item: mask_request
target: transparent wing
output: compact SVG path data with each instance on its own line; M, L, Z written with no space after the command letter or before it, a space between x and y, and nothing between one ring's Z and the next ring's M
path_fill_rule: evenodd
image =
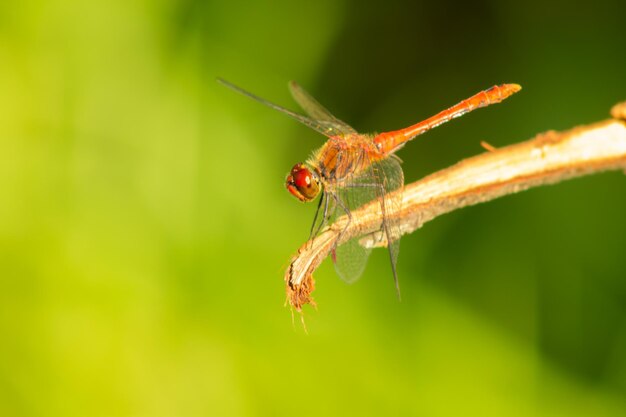
M218 78L217 81L222 84L231 89L260 103L273 109L283 113L289 116L310 128L328 137L336 136L344 132L340 131L334 122L326 121L318 121L291 111L283 107L268 101L257 96L225 80Z
M347 283L351 284L357 281L362 275L367 264L367 261L371 252L371 248L366 248L360 245L357 239L352 239L336 248L333 258L335 269L340 278Z
M351 126L333 116L329 111L299 85L294 81L289 82L289 88L294 99L307 114L312 118L324 124L336 132L345 135L357 133Z
M392 192L402 188L404 183L403 172L400 164L399 159L391 157L377 162L372 165L372 172L381 186L377 188L379 194L378 197L381 203L381 209L382 217L380 239L385 240L390 259L391 267L398 296L400 296L399 285L396 268L400 244L400 219L398 215L402 208L402 192L392 193Z
M368 259L372 249L364 246L359 243L360 235L351 239L337 247L332 255L336 272L342 280L348 283L352 283L358 280L364 271ZM357 208L370 201L375 198L377 194L375 188L370 186L371 178L367 175L360 175L347 178L345 187L337 188L334 192L334 197L336 201L334 214L336 218L347 214L348 211L352 214Z
M375 199L380 200L381 220L380 232L372 234L379 241L388 247L392 270L397 289L398 288L396 267L399 250L399 226L398 217L393 215L401 209L402 198L400 193L392 197L389 193L403 186L403 174L398 160L394 158L388 158L384 160L372 163L369 169L355 177L346 179L346 186L340 188L335 191L337 206L334 213L336 218L345 214L346 209L352 213L362 205ZM349 283L354 282L363 274L372 246L363 246L361 239L365 236L357 236L336 248L333 258L338 275L345 281Z

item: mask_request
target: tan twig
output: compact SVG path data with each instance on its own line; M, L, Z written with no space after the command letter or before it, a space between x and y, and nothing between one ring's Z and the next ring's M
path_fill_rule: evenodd
M394 213L387 213L395 224L399 222L399 235L411 233L428 221L453 210L491 200L537 186L556 183L568 179L609 170L626 169L626 102L612 108L611 114L616 118L562 132L549 131L524 142L493 150L462 161L454 165L408 185L402 191L402 208ZM302 305L312 302L311 293L314 288L313 272L335 247L338 236L348 221L345 215L325 229L313 239L301 246L293 258L285 274L287 299L291 306L300 312ZM373 201L352 212L352 219L337 245L361 235L360 243L365 246L386 246L386 240L380 235L381 213L379 202Z

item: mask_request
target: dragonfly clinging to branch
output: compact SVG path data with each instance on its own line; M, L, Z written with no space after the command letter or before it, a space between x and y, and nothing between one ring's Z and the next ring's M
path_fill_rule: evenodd
M295 82L290 82L289 87L294 99L309 116L304 116L263 99L224 80L218 79L224 85L269 107L284 113L325 136L329 139L305 162L294 165L286 179L286 189L301 202L310 202L322 193L311 229L311 238L319 233L330 220L345 214L350 220L337 238L337 243L352 220L352 210L376 198L380 203L381 223L380 227L381 235L386 239L395 285L399 296L399 288L396 266L399 249L398 221L389 214L401 209L401 193L397 192L390 197L390 192L401 188L404 181L400 161L394 154L407 142L431 129L474 110L500 102L521 89L518 84L507 84L497 85L480 92L425 120L403 129L377 134L361 134L344 122L336 118L324 107ZM361 276L371 249L359 244L358 236L335 247L332 253L336 269L340 277L347 282L353 282Z

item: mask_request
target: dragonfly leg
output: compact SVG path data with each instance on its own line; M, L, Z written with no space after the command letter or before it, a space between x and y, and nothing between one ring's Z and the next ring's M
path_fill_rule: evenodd
M328 205L325 193L323 193L320 199L317 207L311 227L309 238L309 242L314 236L316 236L319 231L325 222L326 218L327 211ZM316 225L319 213L324 200L326 200L326 205L324 209L323 216L320 223L319 227L316 228Z
M336 250L338 243L348 228L352 221L352 214L348 208L339 197L339 196L334 193L331 193L338 207L340 207L346 214L348 218L348 221L344 227L338 235L333 248L333 252Z
M309 238L309 242L320 233L320 232L327 223L330 216L329 209L329 198L326 193L324 193L318 205L311 229ZM316 224L322 204L324 204L324 207L321 219L316 228Z

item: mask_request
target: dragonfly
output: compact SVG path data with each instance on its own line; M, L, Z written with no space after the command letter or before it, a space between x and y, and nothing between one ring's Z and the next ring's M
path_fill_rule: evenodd
M294 81L288 82L291 95L307 115L297 113L259 97L219 77L218 82L262 104L287 115L308 127L327 137L327 141L305 162L295 164L286 178L285 185L288 191L301 202L311 202L321 194L310 233L310 240L322 231L324 226L341 216L348 216L348 221L335 241L340 242L343 234L353 220L352 212L364 204L377 199L380 205L380 224L379 237L384 238L388 250L396 291L400 297L398 276L396 268L399 250L399 218L391 215L401 210L401 190L404 184L404 177L399 158L394 154L410 140L444 123L477 109L498 103L522 89L519 84L502 84L486 89L431 117L403 129L374 134L363 134L337 118ZM357 236L334 247L331 253L337 273L345 282L352 283L363 274L371 248L361 244L359 240L362 236Z

